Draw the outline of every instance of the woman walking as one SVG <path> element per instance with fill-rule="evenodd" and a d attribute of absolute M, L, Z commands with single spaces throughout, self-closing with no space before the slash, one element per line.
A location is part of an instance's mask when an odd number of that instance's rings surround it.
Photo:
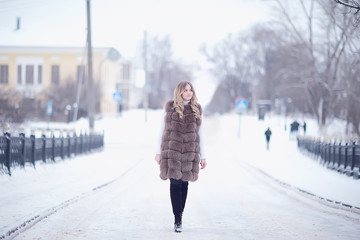
<path fill-rule="evenodd" d="M 170 195 L 174 217 L 174 232 L 182 232 L 182 217 L 186 201 L 188 189 L 188 181 L 197 181 L 200 167 L 202 169 L 206 167 L 207 163 L 203 153 L 203 148 L 200 140 L 202 139 L 201 127 L 202 117 L 202 108 L 197 102 L 197 98 L 193 86 L 190 82 L 184 81 L 178 84 L 174 92 L 174 99 L 166 102 L 165 107 L 165 111 L 164 122 L 161 129 L 162 136 L 158 151 L 155 157 L 155 159 L 160 166 L 160 178 L 164 180 L 170 179 Z"/>

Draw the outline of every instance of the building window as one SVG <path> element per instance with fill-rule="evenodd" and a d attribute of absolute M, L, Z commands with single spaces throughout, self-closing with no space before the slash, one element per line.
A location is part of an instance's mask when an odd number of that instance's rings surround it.
<path fill-rule="evenodd" d="M 51 83 L 54 84 L 58 85 L 59 84 L 59 80 L 60 76 L 59 75 L 59 66 L 57 65 L 53 65 L 51 69 Z"/>
<path fill-rule="evenodd" d="M 22 69 L 21 65 L 18 65 L 17 68 L 17 80 L 18 84 L 22 84 Z"/>
<path fill-rule="evenodd" d="M 26 71 L 25 80 L 26 84 L 34 84 L 34 66 L 32 65 L 26 65 Z"/>
<path fill-rule="evenodd" d="M 85 79 L 85 66 L 81 65 L 77 67 L 77 82 L 79 83 L 81 80 L 81 83 L 84 83 Z"/>
<path fill-rule="evenodd" d="M 38 67 L 38 84 L 41 84 L 42 82 L 42 67 L 40 64 Z"/>
<path fill-rule="evenodd" d="M 0 84 L 7 84 L 8 82 L 8 65 L 0 65 Z"/>

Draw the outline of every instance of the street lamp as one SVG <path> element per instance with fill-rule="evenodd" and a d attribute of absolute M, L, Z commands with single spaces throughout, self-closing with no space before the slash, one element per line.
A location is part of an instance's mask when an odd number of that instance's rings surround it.
<path fill-rule="evenodd" d="M 67 117 L 67 122 L 69 123 L 71 119 L 71 113 L 70 115 L 71 111 L 71 105 L 66 105 L 65 110 L 65 114 Z"/>

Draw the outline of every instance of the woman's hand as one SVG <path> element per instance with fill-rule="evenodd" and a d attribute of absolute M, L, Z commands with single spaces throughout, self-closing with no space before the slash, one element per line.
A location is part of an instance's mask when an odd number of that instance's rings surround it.
<path fill-rule="evenodd" d="M 156 154 L 155 156 L 155 160 L 160 166 L 161 157 L 160 159 L 160 154 Z"/>
<path fill-rule="evenodd" d="M 203 169 L 207 166 L 207 162 L 205 158 L 201 159 L 200 163 L 201 169 Z"/>

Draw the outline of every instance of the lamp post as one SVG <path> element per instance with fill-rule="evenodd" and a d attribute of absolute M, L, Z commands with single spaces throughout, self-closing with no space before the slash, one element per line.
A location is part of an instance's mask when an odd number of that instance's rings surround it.
<path fill-rule="evenodd" d="M 94 99 L 93 78 L 93 74 L 92 53 L 91 32 L 91 27 L 90 6 L 90 0 L 87 0 L 87 31 L 88 51 L 88 97 L 87 95 L 88 103 L 88 108 L 89 126 L 89 130 L 91 133 L 94 129 L 94 121 L 95 107 L 94 103 L 95 103 Z"/>
<path fill-rule="evenodd" d="M 144 31 L 144 39 L 143 52 L 144 64 L 145 82 L 145 98 L 144 102 L 145 116 L 145 122 L 147 122 L 147 117 L 148 101 L 148 81 L 147 64 L 147 33 L 148 32 Z"/>
<path fill-rule="evenodd" d="M 66 105 L 65 110 L 65 114 L 67 118 L 67 123 L 70 123 L 71 117 L 71 105 Z"/>

